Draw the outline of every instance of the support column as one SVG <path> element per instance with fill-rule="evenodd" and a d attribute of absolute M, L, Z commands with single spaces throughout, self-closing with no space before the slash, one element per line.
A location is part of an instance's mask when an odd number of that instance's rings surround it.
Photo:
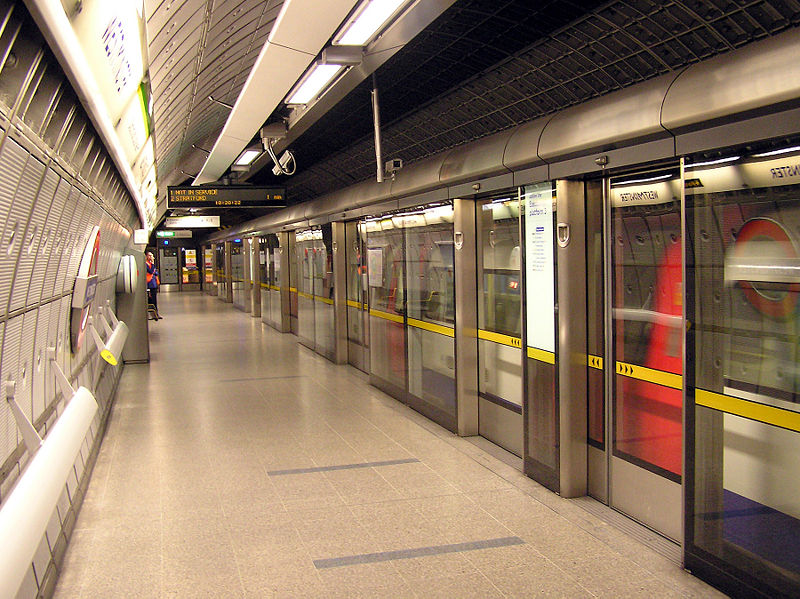
<path fill-rule="evenodd" d="M 454 204 L 455 286 L 456 309 L 455 338 L 457 414 L 457 429 L 460 436 L 478 435 L 478 374 L 477 370 L 478 358 L 477 332 L 478 326 L 477 301 L 475 202 L 469 199 L 455 199 Z"/>
<path fill-rule="evenodd" d="M 283 334 L 291 331 L 290 318 L 290 304 L 291 300 L 290 289 L 290 260 L 291 254 L 289 244 L 290 232 L 281 232 L 277 234 L 279 242 L 279 253 L 280 271 L 279 284 L 280 288 L 281 308 L 280 330 Z"/>
<path fill-rule="evenodd" d="M 559 468 L 559 487 L 561 496 L 566 498 L 584 496 L 587 492 L 587 457 L 588 453 L 587 432 L 587 389 L 586 274 L 585 205 L 584 182 L 560 180 L 556 182 L 557 209 L 556 213 L 558 314 L 558 359 L 560 463 Z"/>
<path fill-rule="evenodd" d="M 250 252 L 250 276 L 252 288 L 251 299 L 251 315 L 257 318 L 261 318 L 261 277 L 262 267 L 260 259 L 260 239 L 257 237 L 252 237 L 248 239 Z"/>
<path fill-rule="evenodd" d="M 232 241 L 224 241 L 224 282 L 225 288 L 224 301 L 227 303 L 233 303 L 233 292 L 232 269 Z"/>
<path fill-rule="evenodd" d="M 346 249 L 345 222 L 333 222 L 332 226 L 333 248 L 334 307 L 335 339 L 335 346 L 334 363 L 339 364 L 345 364 L 348 360 L 347 312 L 346 283 Z"/>

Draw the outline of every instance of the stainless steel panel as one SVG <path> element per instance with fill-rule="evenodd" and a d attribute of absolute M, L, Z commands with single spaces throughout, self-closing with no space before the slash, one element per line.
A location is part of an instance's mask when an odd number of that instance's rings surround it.
<path fill-rule="evenodd" d="M 682 494 L 681 485 L 613 456 L 611 463 L 611 504 L 624 513 L 680 543 L 682 542 Z"/>
<path fill-rule="evenodd" d="M 671 73 L 568 109 L 558 113 L 549 121 L 542 132 L 538 152 L 540 157 L 547 161 L 563 157 L 589 154 L 601 149 L 612 149 L 620 145 L 649 140 L 658 137 L 668 137 L 668 132 L 661 126 L 661 106 L 667 91 L 678 74 Z"/>
<path fill-rule="evenodd" d="M 559 180 L 556 184 L 557 209 L 556 213 L 559 225 L 567 225 L 570 234 L 566 244 L 560 241 L 557 245 L 558 333 L 559 444 L 559 459 L 560 493 L 564 498 L 584 496 L 587 490 L 587 378 L 586 353 L 587 342 L 586 319 L 586 282 L 585 203 L 583 182 Z"/>
<path fill-rule="evenodd" d="M 528 122 L 513 129 L 504 151 L 503 162 L 507 168 L 517 170 L 545 164 L 538 154 L 540 139 L 546 125 L 551 120 L 552 116 L 548 116 Z"/>
<path fill-rule="evenodd" d="M 455 277 L 455 292 L 457 323 L 455 331 L 456 383 L 457 411 L 457 431 L 460 436 L 468 436 L 478 434 L 479 427 L 478 416 L 478 375 L 477 368 L 478 358 L 477 331 L 478 325 L 477 302 L 477 286 L 475 224 L 475 202 L 470 199 L 455 199 L 453 203 L 454 207 Z M 521 435 L 522 429 L 521 422 L 518 428 Z"/>
<path fill-rule="evenodd" d="M 498 175 L 490 178 L 486 178 L 479 181 L 470 181 L 466 183 L 454 185 L 447 188 L 447 198 L 471 197 L 477 193 L 485 193 L 500 190 L 513 187 L 513 174 L 509 172 L 504 174 Z"/>
<path fill-rule="evenodd" d="M 523 419 L 522 415 L 481 398 L 479 398 L 479 434 L 518 456 L 522 457 L 524 444 L 523 437 Z"/>
<path fill-rule="evenodd" d="M 796 59 L 797 49 L 800 45 L 800 30 L 794 28 L 775 36 L 748 45 L 735 51 L 690 66 L 678 76 L 663 101 L 662 120 L 663 126 L 674 132 L 680 129 L 732 115 L 776 105 L 800 97 L 800 65 Z M 776 65 L 780 65 L 779 75 L 775 69 Z"/>
<path fill-rule="evenodd" d="M 335 345 L 334 356 L 334 362 L 338 364 L 348 363 L 348 330 L 346 324 L 348 320 L 347 291 L 347 251 L 345 229 L 346 224 L 342 222 L 333 222 L 332 227 L 332 234 L 334 297 Z"/>
<path fill-rule="evenodd" d="M 509 170 L 504 164 L 504 155 L 507 145 L 515 130 L 511 129 L 500 133 L 482 138 L 472 143 L 458 147 L 449 152 L 443 153 L 444 159 L 441 166 L 440 177 L 441 183 L 450 185 L 469 180 L 473 180 L 501 174 Z"/>
<path fill-rule="evenodd" d="M 675 157 L 675 140 L 671 136 L 667 138 L 644 142 L 616 149 L 598 151 L 579 157 L 556 161 L 549 165 L 549 177 L 554 180 L 592 173 L 601 174 L 605 168 L 619 168 L 667 159 Z M 602 158 L 608 162 L 604 167 L 595 161 Z"/>
<path fill-rule="evenodd" d="M 419 161 L 405 167 L 394 175 L 390 182 L 391 196 L 396 197 L 401 197 L 440 186 L 440 172 L 443 162 L 449 153 L 445 152 Z"/>
<path fill-rule="evenodd" d="M 589 446 L 587 460 L 588 473 L 587 490 L 588 494 L 600 501 L 604 503 L 608 503 L 607 492 L 607 457 L 606 452 L 593 446 Z"/>

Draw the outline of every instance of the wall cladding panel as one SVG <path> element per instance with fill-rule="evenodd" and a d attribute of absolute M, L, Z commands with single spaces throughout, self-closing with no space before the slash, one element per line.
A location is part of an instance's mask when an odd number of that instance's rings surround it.
<path fill-rule="evenodd" d="M 19 353 L 23 319 L 21 315 L 7 321 L 2 346 L 2 362 L 0 362 L 0 381 L 13 380 L 19 383 Z M 10 408 L 7 402 L 3 401 L 0 405 L 0 455 L 7 456 L 16 449 L 19 439 L 16 424 Z"/>
<path fill-rule="evenodd" d="M 16 393 L 17 401 L 28 419 L 32 421 L 32 398 L 33 376 L 33 358 L 37 317 L 38 310 L 33 310 L 22 315 L 22 327 L 20 339 L 20 347 L 18 361 Z"/>
<path fill-rule="evenodd" d="M 40 269 L 34 281 L 35 264 L 39 255 L 39 247 L 58 181 L 57 175 L 49 170 L 44 173 L 38 194 L 31 202 L 31 207 L 23 243 L 19 252 L 12 293 L 10 309 L 15 310 L 31 305 L 34 296 L 37 303 L 41 295 L 41 287 L 45 269 Z"/>
<path fill-rule="evenodd" d="M 9 256 L 12 260 L 5 263 L 5 267 L 10 267 L 15 271 L 12 278 L 14 282 L 9 311 L 19 310 L 24 307 L 27 294 L 27 287 L 18 288 L 15 281 L 21 276 L 23 284 L 29 282 L 31 274 L 32 262 L 21 263 L 20 258 L 28 253 L 30 239 L 29 230 L 30 215 L 34 204 L 38 202 L 37 195 L 39 191 L 45 171 L 45 166 L 41 161 L 33 156 L 29 156 L 19 181 L 9 216 L 9 226 L 16 230 L 16 238 L 13 244 L 13 250 Z M 44 209 L 50 209 L 48 204 Z"/>
<path fill-rule="evenodd" d="M 73 211 L 70 206 L 70 196 L 73 191 L 72 185 L 67 180 L 62 178 L 57 191 L 48 221 L 48 231 L 52 231 L 52 240 L 48 254 L 48 263 L 44 284 L 43 297 L 47 298 L 59 293 L 63 284 L 63 274 L 59 269 L 65 245 L 66 232 L 73 215 Z"/>
<path fill-rule="evenodd" d="M 45 303 L 36 310 L 37 315 L 35 339 L 32 367 L 32 413 L 34 422 L 40 417 L 47 407 L 48 398 L 54 394 L 55 390 L 47 385 L 47 375 L 49 368 L 47 357 L 47 349 L 49 341 L 49 332 L 52 307 L 57 304 Z"/>
<path fill-rule="evenodd" d="M 57 203 L 57 193 L 62 181 L 59 175 L 50 168 L 45 177 L 40 196 L 47 198 L 52 198 L 43 203 L 49 204 L 49 209 L 44 213 L 38 200 L 34 206 L 33 218 L 39 228 L 40 236 L 34 255 L 34 264 L 32 268 L 32 274 L 26 304 L 30 306 L 42 301 L 49 258 L 48 249 L 51 243 L 53 234 L 51 218 L 52 214 L 58 214 L 57 219 L 63 209 L 63 202 Z"/>
<path fill-rule="evenodd" d="M 0 245 L 0 315 L 7 314 L 14 266 L 11 262 L 12 244 L 18 241 L 16 228 L 11 218 L 11 211 L 15 194 L 19 180 L 19 174 L 23 172 L 28 155 L 27 151 L 14 140 L 7 138 L 0 151 L 0 217 L 2 221 L 2 234 Z"/>

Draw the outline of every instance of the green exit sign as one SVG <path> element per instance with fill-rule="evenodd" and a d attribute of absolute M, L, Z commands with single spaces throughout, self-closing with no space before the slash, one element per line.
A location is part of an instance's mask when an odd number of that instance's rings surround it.
<path fill-rule="evenodd" d="M 162 238 L 168 238 L 175 237 L 175 231 L 161 231 L 161 230 L 156 232 L 157 237 Z"/>

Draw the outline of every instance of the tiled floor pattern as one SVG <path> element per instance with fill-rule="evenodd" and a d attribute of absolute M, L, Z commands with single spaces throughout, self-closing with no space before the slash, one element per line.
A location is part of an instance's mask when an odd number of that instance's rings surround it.
<path fill-rule="evenodd" d="M 717 597 L 721 595 L 674 564 L 570 501 L 559 498 L 470 441 L 456 437 L 368 385 L 364 375 L 349 367 L 334 365 L 248 315 L 205 295 L 165 294 L 159 299 L 164 320 L 150 323 L 151 364 L 126 366 L 103 444 L 56 590 L 56 598 L 161 597 L 379 597 L 464 598 L 521 597 Z"/>

